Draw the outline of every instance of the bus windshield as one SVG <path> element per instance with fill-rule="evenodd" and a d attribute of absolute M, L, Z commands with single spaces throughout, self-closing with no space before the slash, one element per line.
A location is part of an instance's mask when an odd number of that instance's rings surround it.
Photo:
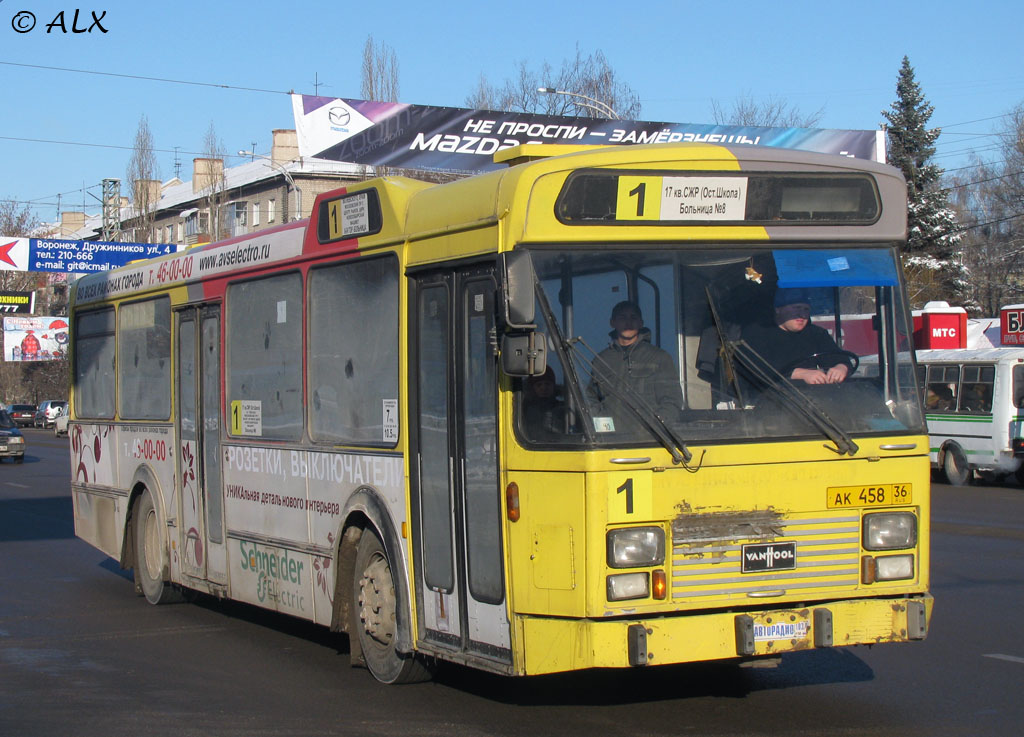
<path fill-rule="evenodd" d="M 525 443 L 559 447 L 664 445 L 685 450 L 685 443 L 715 443 L 770 438 L 827 437 L 843 452 L 851 452 L 853 435 L 922 433 L 924 421 L 908 348 L 907 310 L 901 300 L 895 252 L 889 247 L 755 248 L 668 248 L 661 246 L 572 250 L 536 247 L 532 253 L 538 284 L 537 321 L 548 342 L 548 367 L 543 375 L 517 380 L 517 431 Z"/>

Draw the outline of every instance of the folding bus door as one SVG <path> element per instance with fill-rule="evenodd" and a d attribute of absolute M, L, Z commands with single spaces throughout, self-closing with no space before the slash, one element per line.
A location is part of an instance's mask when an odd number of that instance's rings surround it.
<path fill-rule="evenodd" d="M 413 533 L 420 637 L 442 648 L 462 653 L 475 662 L 492 660 L 499 670 L 512 661 L 504 579 L 497 421 L 497 365 L 492 343 L 495 290 L 494 268 L 477 268 L 428 273 L 417 278 L 413 310 L 410 382 L 413 393 Z"/>
<path fill-rule="evenodd" d="M 179 450 L 177 455 L 178 471 L 178 490 L 183 572 L 192 577 L 223 584 L 227 581 L 220 457 L 221 413 L 220 368 L 220 306 L 205 306 L 201 308 L 187 308 L 176 313 L 178 346 L 177 387 L 176 395 Z"/>

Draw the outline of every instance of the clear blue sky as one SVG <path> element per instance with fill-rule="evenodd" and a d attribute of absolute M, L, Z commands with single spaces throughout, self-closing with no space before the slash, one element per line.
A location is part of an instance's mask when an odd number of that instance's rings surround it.
<path fill-rule="evenodd" d="M 91 5 L 107 32 L 71 33 L 75 6 L 47 0 L 0 0 L 0 198 L 35 202 L 38 217 L 53 222 L 59 209 L 96 211 L 103 177 L 123 178 L 140 118 L 145 113 L 153 134 L 162 179 L 173 177 L 176 146 L 185 181 L 211 122 L 229 152 L 250 148 L 269 153 L 272 129 L 294 127 L 288 90 L 312 94 L 318 79 L 320 95 L 359 98 L 362 50 L 368 35 L 394 49 L 399 60 L 402 102 L 462 107 L 483 73 L 493 85 L 513 76 L 521 59 L 536 69 L 544 59 L 556 68 L 579 47 L 586 54 L 601 49 L 620 78 L 640 95 L 644 120 L 698 123 L 711 121 L 711 99 L 728 109 L 738 96 L 781 98 L 807 114 L 824 107 L 821 128 L 876 129 L 893 100 L 901 57 L 908 55 L 924 94 L 936 109 L 929 124 L 944 128 L 936 161 L 949 170 L 965 165 L 969 150 L 990 157 L 1002 116 L 1024 101 L 1024 73 L 1019 50 L 1024 8 L 1020 2 L 854 2 L 724 3 L 519 0 L 513 3 L 449 2 L 432 5 L 404 0 L 377 3 L 207 2 L 150 3 L 115 0 Z M 36 68 L 27 65 L 195 82 L 186 84 Z M 63 8 L 67 34 L 45 29 Z M 91 25 L 90 7 L 82 7 L 77 28 Z M 24 11 L 36 16 L 34 30 L 18 33 L 30 20 Z"/>

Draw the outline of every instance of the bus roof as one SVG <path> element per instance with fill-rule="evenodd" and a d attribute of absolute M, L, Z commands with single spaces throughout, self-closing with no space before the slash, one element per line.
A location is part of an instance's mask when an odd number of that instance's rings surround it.
<path fill-rule="evenodd" d="M 920 349 L 916 351 L 917 363 L 950 362 L 981 362 L 990 363 L 1003 361 L 1012 362 L 1024 362 L 1024 348 L 1002 347 L 995 347 L 991 348 L 971 349 Z"/>
<path fill-rule="evenodd" d="M 310 218 L 84 277 L 76 282 L 73 299 L 76 305 L 194 283 L 211 276 L 223 276 L 306 256 L 341 254 L 496 225 L 504 218 L 504 233 L 491 247 L 504 250 L 517 243 L 597 238 L 595 228 L 617 227 L 614 238 L 625 241 L 680 238 L 684 228 L 688 238 L 750 237 L 754 239 L 809 238 L 823 230 L 810 222 L 732 223 L 729 231 L 708 222 L 664 222 L 636 228 L 621 228 L 635 223 L 594 220 L 566 225 L 554 208 L 571 173 L 581 170 L 624 176 L 681 176 L 711 178 L 721 173 L 774 172 L 785 175 L 830 172 L 871 174 L 881 192 L 881 203 L 906 194 L 902 174 L 890 165 L 838 156 L 784 149 L 687 143 L 624 146 L 560 146 L 528 144 L 500 152 L 497 158 L 516 164 L 508 168 L 439 185 L 404 177 L 384 177 L 350 184 L 317 196 Z M 331 206 L 336 219 L 349 196 L 372 190 L 377 223 L 353 235 L 346 229 L 330 230 L 324 210 Z M 880 213 L 878 225 L 870 230 L 872 241 L 895 241 L 905 236 L 906 211 Z M 840 234 L 832 222 L 825 226 L 830 238 L 837 241 L 865 241 L 864 228 L 845 228 Z M 415 248 L 410 251 L 410 264 L 419 259 Z M 598 237 L 611 238 L 611 230 Z"/>

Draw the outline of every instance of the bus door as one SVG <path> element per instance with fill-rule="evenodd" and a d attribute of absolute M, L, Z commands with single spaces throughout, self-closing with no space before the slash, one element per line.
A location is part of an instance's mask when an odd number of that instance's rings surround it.
<path fill-rule="evenodd" d="M 220 306 L 204 306 L 200 308 L 187 308 L 176 313 L 178 347 L 177 386 L 176 390 L 178 434 L 177 472 L 183 572 L 187 575 L 224 584 L 228 583 L 224 532 L 220 458 L 221 413 L 220 364 Z"/>
<path fill-rule="evenodd" d="M 468 268 L 454 272 L 434 273 L 418 278 L 411 339 L 414 358 L 410 383 L 416 390 L 413 442 L 414 494 L 413 532 L 420 637 L 442 648 L 507 664 L 511 662 L 510 636 L 504 582 L 497 424 L 497 365 L 493 344 L 495 281 L 494 268 Z"/>

